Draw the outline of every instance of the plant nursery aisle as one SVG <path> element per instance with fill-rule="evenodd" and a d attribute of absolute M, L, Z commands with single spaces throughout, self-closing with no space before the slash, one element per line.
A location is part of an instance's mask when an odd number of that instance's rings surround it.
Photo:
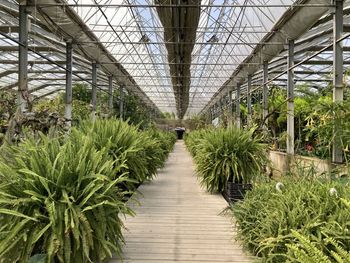
<path fill-rule="evenodd" d="M 157 178 L 150 183 L 142 184 L 136 197 L 139 202 L 129 201 L 136 214 L 134 218 L 128 217 L 125 221 L 126 230 L 125 235 L 126 245 L 124 249 L 123 262 L 132 262 L 146 263 L 157 262 L 161 263 L 176 262 L 184 262 L 188 263 L 195 262 L 252 262 L 243 252 L 242 248 L 234 241 L 234 235 L 230 219 L 219 214 L 228 205 L 221 195 L 214 195 L 207 193 L 202 189 L 197 181 L 192 160 L 182 141 L 178 141 L 164 168 L 160 170 Z M 116 257 L 110 263 L 122 262 Z"/>

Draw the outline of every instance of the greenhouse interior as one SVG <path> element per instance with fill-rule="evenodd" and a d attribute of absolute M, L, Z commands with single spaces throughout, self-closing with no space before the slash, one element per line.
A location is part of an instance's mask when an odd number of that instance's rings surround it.
<path fill-rule="evenodd" d="M 350 0 L 25 0 L 0 0 L 0 263 L 168 263 L 172 262 L 305 263 L 350 263 Z"/>

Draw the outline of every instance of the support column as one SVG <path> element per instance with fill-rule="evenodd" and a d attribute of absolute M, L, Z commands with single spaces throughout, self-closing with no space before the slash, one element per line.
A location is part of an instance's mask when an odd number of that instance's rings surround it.
<path fill-rule="evenodd" d="M 124 84 L 121 84 L 120 87 L 120 92 L 119 101 L 120 99 L 119 108 L 120 120 L 123 120 L 124 118 L 124 93 L 123 95 L 124 91 Z"/>
<path fill-rule="evenodd" d="M 110 113 L 111 115 L 113 112 L 113 76 L 109 76 L 108 79 L 108 84 L 109 82 L 108 89 L 108 94 L 109 98 L 108 101 L 108 105 Z"/>
<path fill-rule="evenodd" d="M 342 41 L 337 43 L 337 40 L 341 38 L 343 34 L 343 0 L 332 0 L 335 5 L 335 11 L 333 17 L 333 102 L 339 102 L 343 101 L 343 94 L 344 92 L 343 87 L 343 45 Z M 342 163 L 343 161 L 342 145 L 341 140 L 338 133 L 339 133 L 338 127 L 334 127 L 333 131 L 334 133 L 334 137 L 332 153 L 332 161 L 335 163 Z"/>
<path fill-rule="evenodd" d="M 238 84 L 236 88 L 236 126 L 239 130 L 241 127 L 241 122 L 240 113 L 241 115 L 240 106 L 240 99 L 241 101 L 240 92 L 241 86 Z"/>
<path fill-rule="evenodd" d="M 217 116 L 217 107 L 216 102 L 213 106 L 213 121 Z"/>
<path fill-rule="evenodd" d="M 70 128 L 72 123 L 72 78 L 73 52 L 72 43 L 73 42 L 70 41 L 66 42 L 66 80 L 65 101 L 65 113 L 64 117 L 65 117 L 66 126 Z"/>
<path fill-rule="evenodd" d="M 233 120 L 231 119 L 233 119 L 232 104 L 232 90 L 230 86 L 227 87 L 228 91 L 228 101 L 227 105 L 228 113 L 228 127 L 231 127 L 232 125 Z"/>
<path fill-rule="evenodd" d="M 263 119 L 265 119 L 268 114 L 268 86 L 266 83 L 268 80 L 268 63 L 266 60 L 263 65 Z M 267 129 L 267 120 L 265 121 L 266 125 L 264 125 Z"/>
<path fill-rule="evenodd" d="M 289 68 L 294 67 L 294 40 L 289 40 L 288 45 L 288 58 L 287 65 L 288 69 L 287 78 L 287 101 L 288 99 L 287 106 L 287 154 L 290 155 L 294 155 L 294 137 L 295 139 L 294 132 L 294 70 Z"/>
<path fill-rule="evenodd" d="M 28 104 L 27 102 L 29 98 L 28 85 L 28 28 L 29 24 L 27 6 L 27 1 L 21 0 L 19 3 L 19 43 L 20 41 L 19 48 L 19 55 L 18 78 L 18 106 L 21 112 L 23 113 L 27 111 Z"/>
<path fill-rule="evenodd" d="M 252 80 L 252 76 L 250 75 L 248 75 L 247 92 L 247 111 L 248 109 L 247 121 L 248 127 L 250 127 L 252 123 L 252 105 L 251 92 Z"/>
<path fill-rule="evenodd" d="M 92 104 L 92 110 L 91 117 L 94 122 L 96 118 L 96 113 L 97 95 L 97 64 L 94 62 L 92 65 Z"/>
<path fill-rule="evenodd" d="M 226 112 L 225 114 L 226 105 L 225 100 L 225 96 L 222 96 L 220 100 L 221 108 L 221 114 L 223 122 L 224 125 L 225 120 L 225 116 Z"/>

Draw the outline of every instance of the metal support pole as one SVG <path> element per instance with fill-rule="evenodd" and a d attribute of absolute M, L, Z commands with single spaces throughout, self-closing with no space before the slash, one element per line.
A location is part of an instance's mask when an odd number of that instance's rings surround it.
<path fill-rule="evenodd" d="M 344 91 L 343 86 L 343 41 L 337 43 L 337 40 L 341 38 L 343 34 L 343 0 L 332 0 L 335 5 L 335 11 L 333 17 L 333 102 L 339 102 L 343 101 L 343 95 Z M 339 127 L 336 125 L 333 130 L 334 132 L 334 138 L 332 152 L 332 161 L 335 163 L 343 163 L 342 143 L 339 134 Z"/>
<path fill-rule="evenodd" d="M 217 106 L 215 103 L 213 106 L 213 121 L 217 116 Z"/>
<path fill-rule="evenodd" d="M 66 80 L 65 101 L 65 119 L 66 125 L 67 127 L 71 127 L 72 117 L 72 71 L 73 59 L 72 42 L 70 41 L 66 43 Z"/>
<path fill-rule="evenodd" d="M 91 115 L 93 122 L 96 118 L 96 113 L 97 95 L 97 65 L 94 61 L 94 63 L 92 63 L 92 104 L 92 111 Z"/>
<path fill-rule="evenodd" d="M 225 96 L 223 96 L 220 101 L 221 105 L 221 116 L 224 118 L 222 118 L 224 121 L 225 117 L 225 108 L 226 110 Z"/>
<path fill-rule="evenodd" d="M 287 101 L 288 99 L 287 108 L 287 154 L 292 155 L 294 155 L 294 100 L 294 70 L 289 68 L 294 67 L 294 40 L 289 40 L 288 45 L 288 58 L 287 65 L 288 69 L 287 78 Z"/>
<path fill-rule="evenodd" d="M 109 97 L 108 101 L 108 105 L 110 113 L 111 115 L 113 112 L 113 78 L 114 77 L 110 76 L 108 78 L 108 99 Z"/>
<path fill-rule="evenodd" d="M 29 24 L 27 6 L 27 1 L 21 0 L 19 4 L 19 56 L 18 79 L 18 106 L 22 113 L 27 111 L 27 106 L 28 108 L 27 102 L 29 98 L 28 85 L 28 28 Z"/>
<path fill-rule="evenodd" d="M 232 126 L 233 119 L 232 104 L 232 91 L 231 87 L 228 87 L 228 102 L 227 106 L 228 110 L 228 127 Z"/>
<path fill-rule="evenodd" d="M 236 90 L 236 126 L 239 130 L 241 127 L 241 119 L 240 114 L 241 116 L 240 105 L 240 99 L 241 101 L 240 94 L 240 90 L 241 86 L 239 85 L 237 85 Z"/>
<path fill-rule="evenodd" d="M 252 123 L 252 105 L 251 92 L 252 80 L 252 76 L 250 75 L 248 75 L 247 92 L 247 111 L 248 109 L 247 123 L 249 128 Z"/>
<path fill-rule="evenodd" d="M 266 60 L 263 64 L 263 119 L 265 119 L 268 114 L 268 85 L 266 84 L 268 80 L 268 63 Z M 266 125 L 264 126 L 267 126 L 267 121 L 266 119 Z"/>
<path fill-rule="evenodd" d="M 123 85 L 124 84 L 120 85 L 120 92 L 119 101 L 120 99 L 119 108 L 120 120 L 123 120 L 124 118 L 124 96 L 123 92 L 124 94 L 124 89 Z"/>
<path fill-rule="evenodd" d="M 209 107 L 209 122 L 212 123 L 213 119 L 213 108 L 211 107 Z"/>

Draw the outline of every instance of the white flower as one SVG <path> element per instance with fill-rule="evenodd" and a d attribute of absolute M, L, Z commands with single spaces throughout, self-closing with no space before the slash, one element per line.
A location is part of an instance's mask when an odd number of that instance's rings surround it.
<path fill-rule="evenodd" d="M 282 193 L 282 188 L 284 187 L 283 183 L 279 182 L 278 182 L 275 187 L 277 191 Z"/>
<path fill-rule="evenodd" d="M 338 197 L 338 193 L 336 189 L 335 188 L 331 188 L 329 191 L 330 195 L 333 196 Z"/>

